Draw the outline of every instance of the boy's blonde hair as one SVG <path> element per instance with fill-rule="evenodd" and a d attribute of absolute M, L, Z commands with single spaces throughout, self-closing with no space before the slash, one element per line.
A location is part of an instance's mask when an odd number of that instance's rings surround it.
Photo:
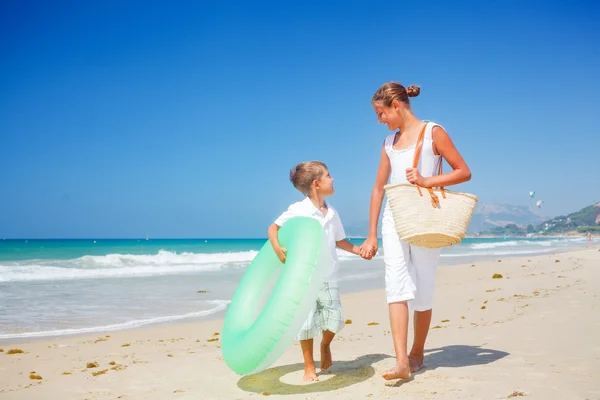
<path fill-rule="evenodd" d="M 324 163 L 320 161 L 310 161 L 308 162 L 301 162 L 290 170 L 290 181 L 293 183 L 294 187 L 307 196 L 309 196 L 313 180 L 319 180 L 327 173 L 328 169 Z"/>

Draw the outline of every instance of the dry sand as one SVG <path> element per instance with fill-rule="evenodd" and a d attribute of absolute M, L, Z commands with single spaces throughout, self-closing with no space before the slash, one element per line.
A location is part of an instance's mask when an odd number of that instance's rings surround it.
<path fill-rule="evenodd" d="M 270 397 L 296 399 L 497 399 L 514 398 L 535 399 L 600 399 L 600 252 L 597 247 L 558 254 L 523 258 L 507 258 L 471 265 L 441 267 L 439 271 L 432 327 L 428 341 L 424 368 L 407 381 L 385 382 L 379 375 L 394 363 L 384 290 L 345 294 L 342 299 L 346 316 L 350 321 L 332 344 L 334 366 L 315 383 L 303 384 L 300 348 L 295 343 L 271 369 L 252 376 L 240 377 L 228 369 L 221 356 L 219 335 L 223 320 L 156 327 L 96 335 L 0 345 L 0 399 L 96 400 L 103 399 L 237 399 Z M 20 349 L 24 353 L 8 354 L 10 349 Z M 493 274 L 501 274 L 502 278 L 494 279 Z"/>

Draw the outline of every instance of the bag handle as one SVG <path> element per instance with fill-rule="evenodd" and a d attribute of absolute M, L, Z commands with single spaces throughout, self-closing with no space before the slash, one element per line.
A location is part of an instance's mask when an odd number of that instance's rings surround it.
<path fill-rule="evenodd" d="M 415 148 L 413 163 L 413 168 L 417 168 L 423 145 L 425 134 L 426 129 L 429 123 L 425 123 L 419 134 Z M 439 208 L 440 204 L 438 196 L 434 192 L 432 188 L 426 188 L 429 192 L 431 199 L 432 206 L 435 208 Z M 440 160 L 438 172 L 438 176 L 442 174 L 442 167 L 443 161 L 441 158 Z M 445 200 L 446 197 L 444 188 L 440 186 L 439 188 L 442 194 L 442 196 Z M 421 187 L 417 185 L 416 186 L 420 196 L 423 196 L 421 191 Z"/>

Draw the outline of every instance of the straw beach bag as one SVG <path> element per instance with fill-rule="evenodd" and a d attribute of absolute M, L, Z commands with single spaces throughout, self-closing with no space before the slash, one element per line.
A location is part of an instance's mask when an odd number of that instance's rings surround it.
<path fill-rule="evenodd" d="M 415 246 L 434 248 L 449 246 L 458 243 L 464 238 L 478 199 L 475 195 L 445 190 L 442 186 L 436 189 L 430 188 L 422 188 L 413 184 L 396 184 L 384 186 L 399 238 Z M 425 132 L 424 126 L 419 135 L 415 149 L 413 168 L 417 167 L 423 144 Z M 441 176 L 443 161 L 440 157 L 439 173 Z"/>

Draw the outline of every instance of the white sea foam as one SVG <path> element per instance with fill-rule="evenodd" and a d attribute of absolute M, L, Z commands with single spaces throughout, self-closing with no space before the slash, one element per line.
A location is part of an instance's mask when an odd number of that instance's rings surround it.
<path fill-rule="evenodd" d="M 471 249 L 475 249 L 479 250 L 484 249 L 491 249 L 501 247 L 512 247 L 535 246 L 539 246 L 548 247 L 553 245 L 557 241 L 535 241 L 522 240 L 518 241 L 506 241 L 487 243 L 477 243 L 468 245 Z"/>
<path fill-rule="evenodd" d="M 477 252 L 475 251 L 470 252 L 446 253 L 442 253 L 440 257 L 484 257 L 489 256 L 512 255 L 530 255 L 550 253 L 556 250 L 549 248 L 545 249 L 516 250 L 496 251 Z"/>
<path fill-rule="evenodd" d="M 252 251 L 225 253 L 181 253 L 181 254 L 162 250 L 153 255 L 110 254 L 103 256 L 84 256 L 76 259 L 66 260 L 30 260 L 23 262 L 0 263 L 0 282 L 44 281 L 92 279 L 103 278 L 124 278 L 187 274 L 233 267 L 245 267 L 252 261 L 258 252 Z"/>
<path fill-rule="evenodd" d="M 214 306 L 210 309 L 179 315 L 164 316 L 144 319 L 133 320 L 123 323 L 100 326 L 81 328 L 63 329 L 32 332 L 25 332 L 10 334 L 0 334 L 0 340 L 28 338 L 62 336 L 121 330 L 130 329 L 152 324 L 162 323 L 205 316 L 225 310 L 230 301 L 228 300 L 210 300 L 206 302 Z"/>
<path fill-rule="evenodd" d="M 96 265 L 113 267 L 128 266 L 151 265 L 163 266 L 170 265 L 193 265 L 236 263 L 243 263 L 252 261 L 258 252 L 256 251 L 251 251 L 224 253 L 188 253 L 190 252 L 179 253 L 161 250 L 157 254 L 153 255 L 110 254 L 102 256 L 84 256 L 74 261 L 87 266 L 92 266 Z"/>

